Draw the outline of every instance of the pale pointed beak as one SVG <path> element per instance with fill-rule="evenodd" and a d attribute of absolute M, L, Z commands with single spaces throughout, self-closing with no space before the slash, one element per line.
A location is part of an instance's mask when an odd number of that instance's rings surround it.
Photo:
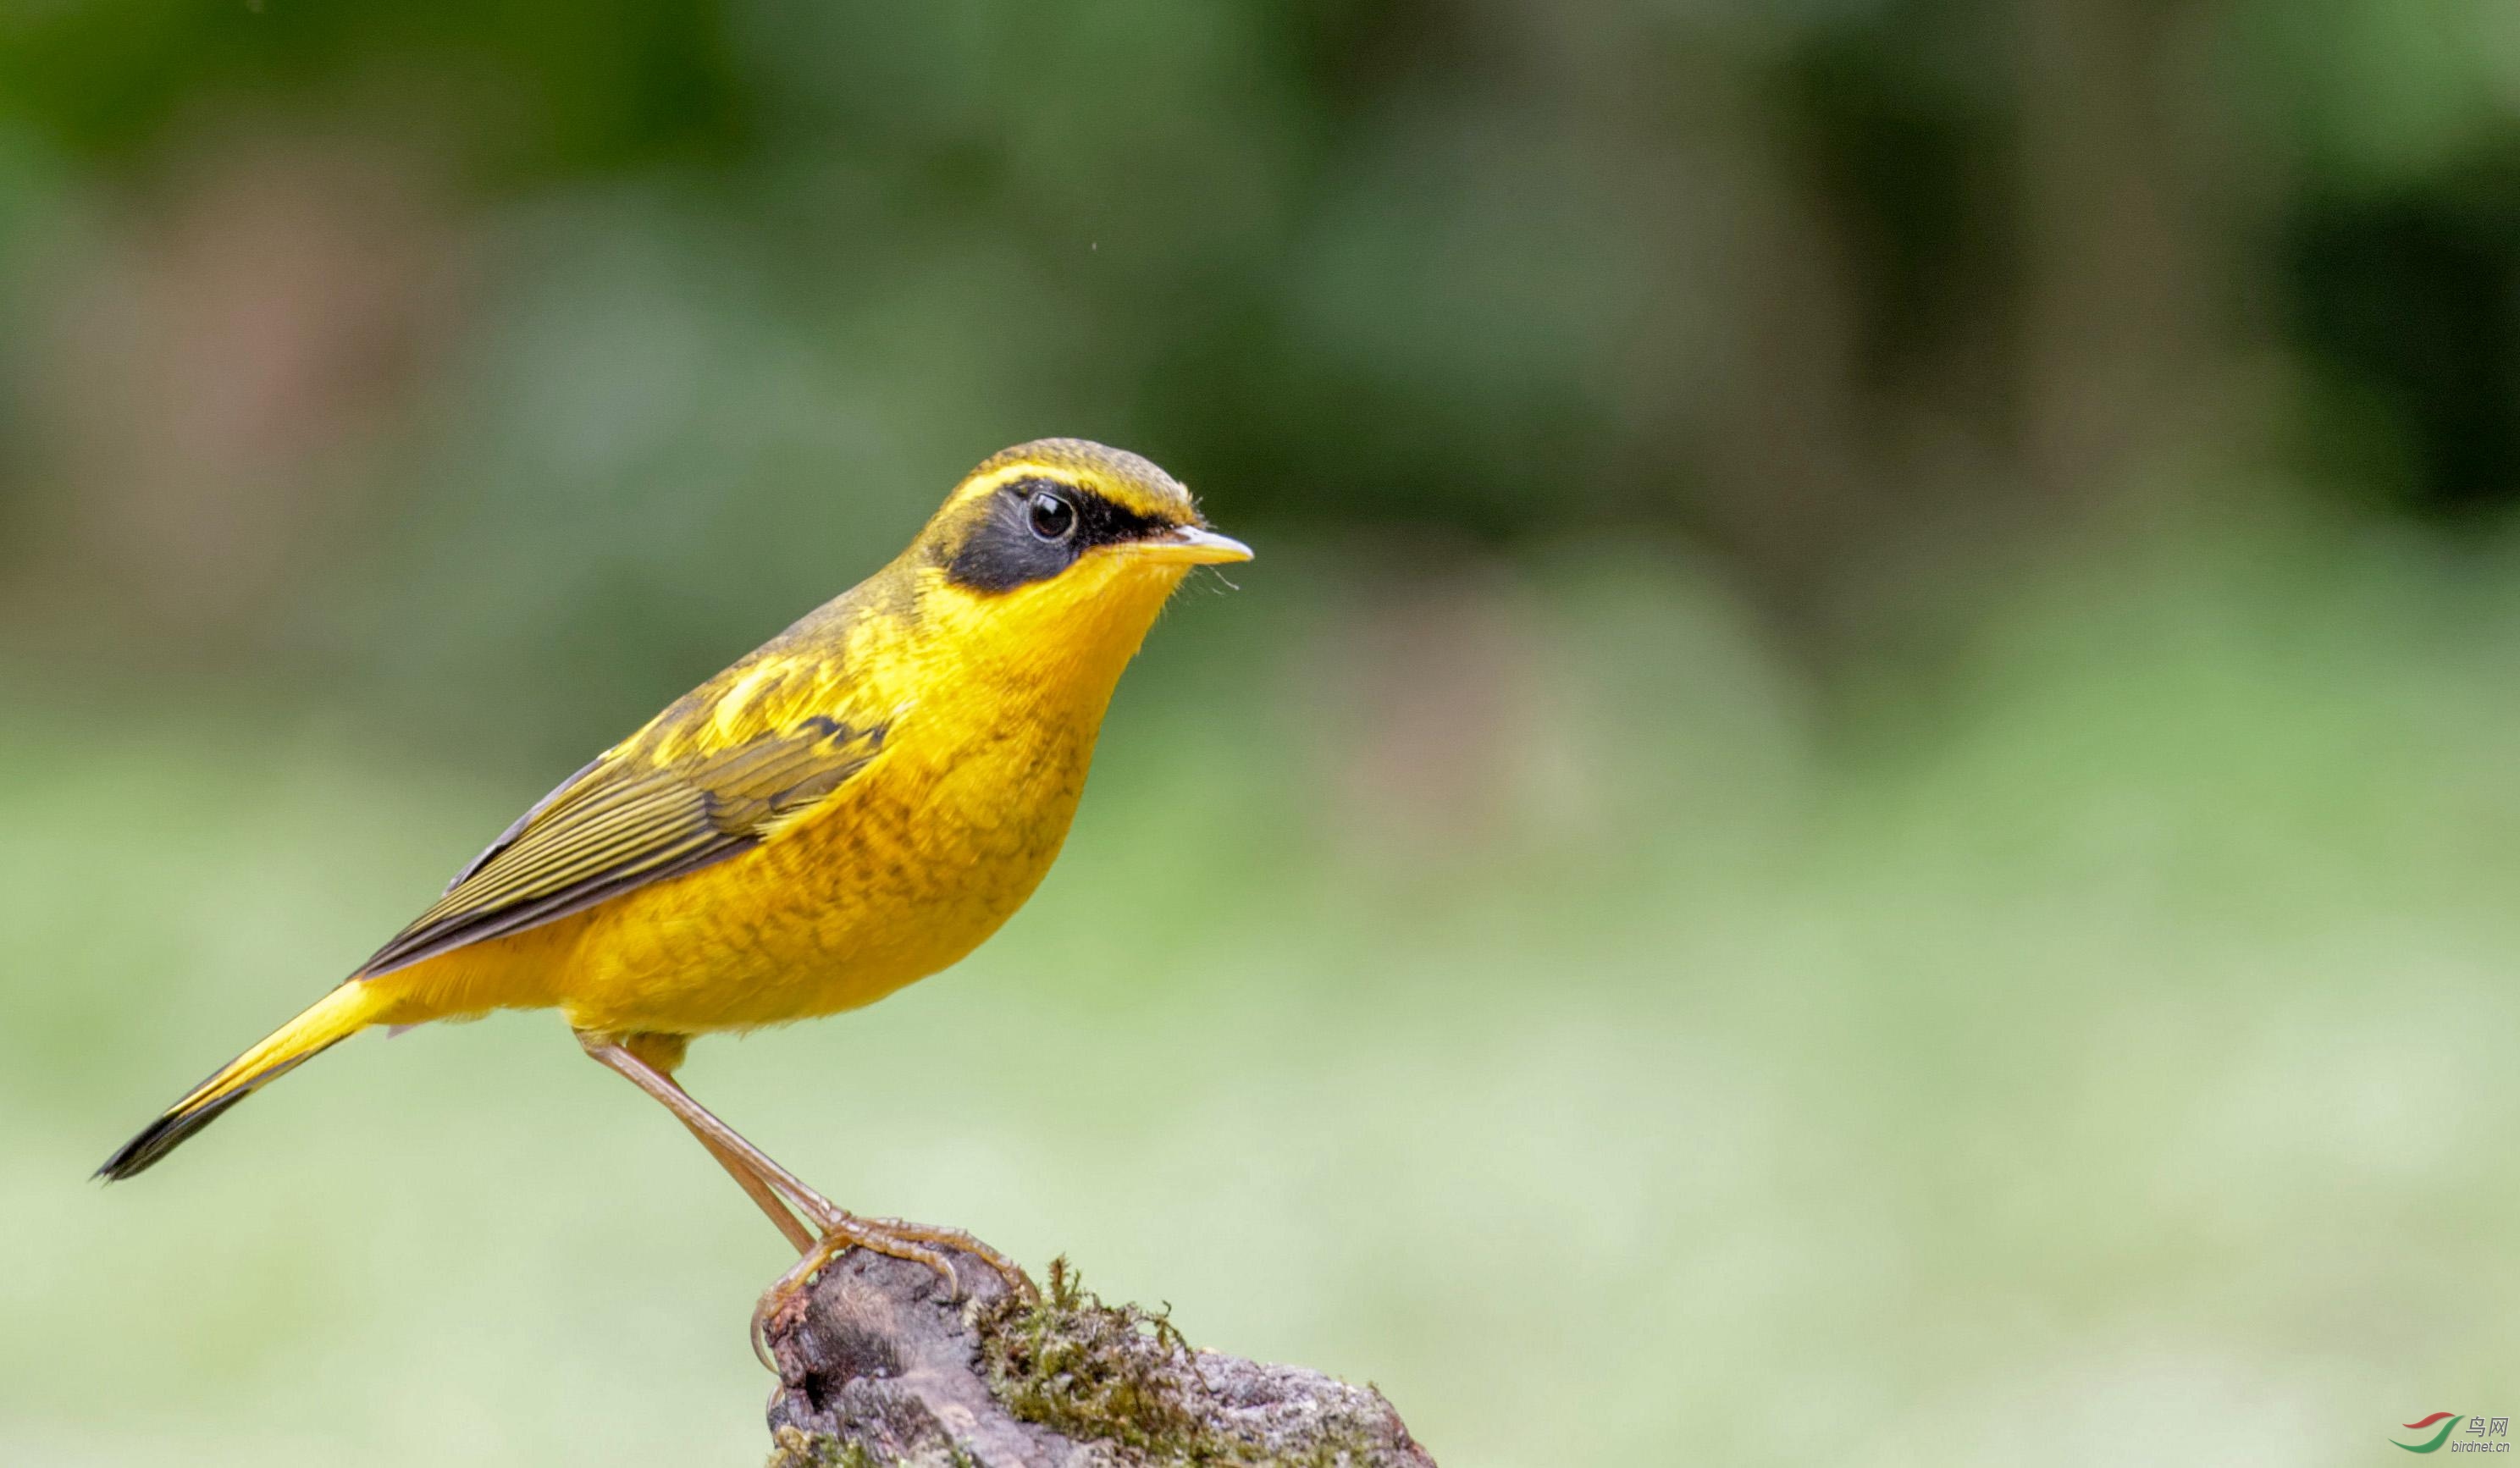
<path fill-rule="evenodd" d="M 1127 543 L 1130 553 L 1139 559 L 1162 563 L 1197 565 L 1230 563 L 1251 560 L 1254 552 L 1240 542 L 1202 528 L 1188 526 L 1176 526 L 1158 535 Z"/>

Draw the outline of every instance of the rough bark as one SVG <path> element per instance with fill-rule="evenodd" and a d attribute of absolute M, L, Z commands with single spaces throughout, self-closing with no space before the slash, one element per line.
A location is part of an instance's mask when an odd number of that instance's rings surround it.
<path fill-rule="evenodd" d="M 1381 1395 L 1303 1368 L 1265 1364 L 1191 1349 L 1160 1312 L 1103 1305 L 1056 1265 L 1038 1302 L 1015 1297 L 979 1259 L 953 1255 L 968 1298 L 954 1302 L 940 1278 L 922 1266 L 856 1250 L 844 1256 L 766 1321 L 765 1334 L 781 1381 L 769 1406 L 773 1468 L 1145 1468 L 1178 1464 L 1219 1468 L 1435 1468 Z"/>

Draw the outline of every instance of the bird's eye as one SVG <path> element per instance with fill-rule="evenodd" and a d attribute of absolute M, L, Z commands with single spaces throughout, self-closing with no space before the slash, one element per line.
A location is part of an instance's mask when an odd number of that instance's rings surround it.
<path fill-rule="evenodd" d="M 1066 498 L 1049 491 L 1034 493 L 1028 503 L 1028 520 L 1033 533 L 1042 540 L 1053 542 L 1065 540 L 1074 532 L 1077 519 L 1076 509 Z"/>

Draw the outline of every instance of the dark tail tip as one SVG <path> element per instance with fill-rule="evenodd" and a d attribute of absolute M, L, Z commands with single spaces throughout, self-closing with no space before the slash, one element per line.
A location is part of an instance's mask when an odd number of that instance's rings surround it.
<path fill-rule="evenodd" d="M 139 1175 L 251 1092 L 249 1088 L 242 1088 L 195 1109 L 163 1115 L 125 1143 L 96 1171 L 95 1177 L 112 1182 Z"/>

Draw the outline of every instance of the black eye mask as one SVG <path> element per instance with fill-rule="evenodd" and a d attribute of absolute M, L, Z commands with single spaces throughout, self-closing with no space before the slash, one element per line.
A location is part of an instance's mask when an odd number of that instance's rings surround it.
<path fill-rule="evenodd" d="M 1002 486 L 958 547 L 943 561 L 948 578 L 959 585 L 981 593 L 1002 593 L 1060 574 L 1093 547 L 1143 540 L 1174 528 L 1171 521 L 1135 512 L 1088 490 L 1047 478 L 1026 478 Z M 1037 519 L 1055 524 L 1062 522 L 1057 514 L 1035 516 L 1033 499 L 1040 494 L 1057 495 L 1074 509 L 1064 535 L 1047 539 L 1035 529 Z"/>

